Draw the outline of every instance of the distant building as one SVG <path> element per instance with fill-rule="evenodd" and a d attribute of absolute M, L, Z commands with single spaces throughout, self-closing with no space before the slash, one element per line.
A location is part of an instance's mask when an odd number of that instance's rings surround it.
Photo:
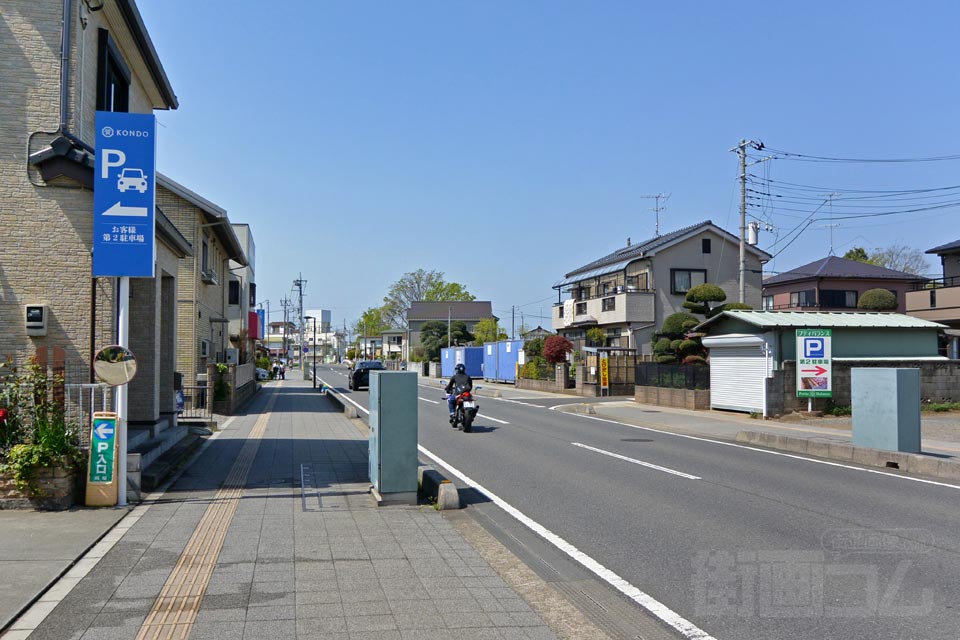
<path fill-rule="evenodd" d="M 421 330 L 424 323 L 431 321 L 461 321 L 465 323 L 468 331 L 472 333 L 476 325 L 481 319 L 493 317 L 491 301 L 458 301 L 438 302 L 416 301 L 411 304 L 406 314 L 408 338 L 403 358 L 408 361 L 410 350 L 421 345 Z"/>

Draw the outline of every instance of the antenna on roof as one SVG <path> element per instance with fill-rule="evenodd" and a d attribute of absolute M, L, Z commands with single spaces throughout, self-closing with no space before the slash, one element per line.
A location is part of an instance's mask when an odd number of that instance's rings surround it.
<path fill-rule="evenodd" d="M 642 196 L 643 199 L 655 199 L 655 206 L 652 210 L 655 214 L 655 237 L 659 237 L 659 213 L 667 207 L 661 205 L 661 199 L 664 203 L 669 199 L 672 194 L 665 194 L 661 193 L 654 195 Z"/>
<path fill-rule="evenodd" d="M 627 247 L 630 247 L 631 245 L 631 238 L 629 237 L 627 237 L 626 244 Z"/>

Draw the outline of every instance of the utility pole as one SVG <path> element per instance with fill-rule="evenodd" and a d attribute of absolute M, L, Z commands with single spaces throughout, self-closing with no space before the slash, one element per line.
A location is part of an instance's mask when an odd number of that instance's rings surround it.
<path fill-rule="evenodd" d="M 513 304 L 511 307 L 511 340 L 515 339 L 515 322 L 516 308 Z"/>
<path fill-rule="evenodd" d="M 666 194 L 661 193 L 654 195 L 640 196 L 644 199 L 655 199 L 655 206 L 652 210 L 655 214 L 655 237 L 659 237 L 659 215 L 666 207 L 660 204 L 662 199 L 664 203 L 669 199 L 672 194 Z"/>
<path fill-rule="evenodd" d="M 451 306 L 448 305 L 448 343 L 448 348 L 451 347 L 451 329 L 452 323 Z"/>
<path fill-rule="evenodd" d="M 306 367 L 305 358 L 303 357 L 304 337 L 303 295 L 303 290 L 307 281 L 302 278 L 302 273 L 300 273 L 298 278 L 294 280 L 293 285 L 298 291 L 298 317 L 300 353 L 298 355 L 300 362 L 302 372 L 306 373 Z"/>
<path fill-rule="evenodd" d="M 737 146 L 729 150 L 738 154 L 740 165 L 739 177 L 740 183 L 740 206 L 739 249 L 739 302 L 744 304 L 746 296 L 746 237 L 747 231 L 746 214 L 747 202 L 746 197 L 747 165 L 747 151 L 749 147 L 759 151 L 764 148 L 763 142 L 742 139 Z M 750 163 L 752 165 L 771 159 L 769 156 Z"/>

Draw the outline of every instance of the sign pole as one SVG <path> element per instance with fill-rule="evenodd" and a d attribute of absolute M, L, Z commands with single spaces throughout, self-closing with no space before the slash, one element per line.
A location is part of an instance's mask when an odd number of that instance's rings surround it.
<path fill-rule="evenodd" d="M 123 384 L 116 387 L 117 424 L 118 470 L 118 506 L 127 506 L 127 419 L 128 397 L 128 384 Z M 129 348 L 129 295 L 130 277 L 123 276 L 119 278 L 118 307 L 118 344 L 125 348 Z"/>

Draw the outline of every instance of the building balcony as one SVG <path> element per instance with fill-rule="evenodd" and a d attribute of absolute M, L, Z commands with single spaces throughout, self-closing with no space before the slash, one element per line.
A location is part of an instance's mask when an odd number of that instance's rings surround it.
<path fill-rule="evenodd" d="M 652 290 L 624 292 L 585 299 L 568 301 L 552 306 L 552 329 L 557 330 L 571 327 L 596 325 L 600 326 L 630 323 L 642 323 L 647 324 L 655 322 L 655 296 Z"/>
<path fill-rule="evenodd" d="M 947 278 L 929 281 L 922 285 L 918 284 L 915 290 L 906 292 L 905 312 L 909 315 L 926 320 L 948 324 L 960 322 L 960 278 Z"/>

